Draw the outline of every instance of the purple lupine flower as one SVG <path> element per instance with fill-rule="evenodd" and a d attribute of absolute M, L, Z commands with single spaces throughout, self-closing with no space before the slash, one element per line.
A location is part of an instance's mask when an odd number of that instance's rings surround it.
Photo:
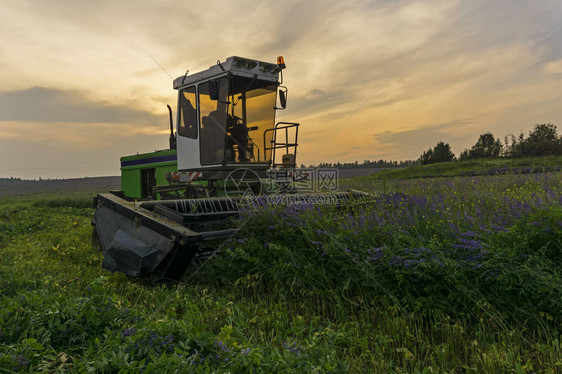
<path fill-rule="evenodd" d="M 135 327 L 129 327 L 131 328 L 126 328 L 121 332 L 121 336 L 124 338 L 134 335 L 135 335 L 136 331 L 137 331 Z"/>
<path fill-rule="evenodd" d="M 298 355 L 304 352 L 304 350 L 299 344 L 295 343 L 291 344 L 285 341 L 283 341 L 283 344 L 284 348 L 297 355 Z"/>
<path fill-rule="evenodd" d="M 371 248 L 367 249 L 367 253 L 370 255 L 367 259 L 367 261 L 376 261 L 380 260 L 383 256 L 383 249 L 387 247 L 380 247 L 378 248 Z"/>
<path fill-rule="evenodd" d="M 468 232 L 464 232 L 460 234 L 461 237 L 465 237 L 472 238 L 476 237 L 478 234 L 476 232 L 472 231 L 466 231 Z"/>
<path fill-rule="evenodd" d="M 27 358 L 21 354 L 17 354 L 19 355 L 12 355 L 12 359 L 20 366 L 24 366 L 29 364 L 29 360 L 27 360 Z"/>
<path fill-rule="evenodd" d="M 494 231 L 499 232 L 508 232 L 508 231 L 505 227 L 498 225 L 493 225 L 492 228 Z"/>
<path fill-rule="evenodd" d="M 477 250 L 482 248 L 482 243 L 478 240 L 460 238 L 459 240 L 460 244 L 456 244 L 452 246 L 457 249 L 473 250 Z"/>

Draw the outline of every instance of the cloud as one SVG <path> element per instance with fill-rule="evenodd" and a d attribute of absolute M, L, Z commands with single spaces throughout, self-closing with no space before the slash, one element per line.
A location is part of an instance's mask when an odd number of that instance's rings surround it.
<path fill-rule="evenodd" d="M 165 121 L 165 116 L 157 116 L 149 112 L 135 108 L 131 105 L 122 105 L 112 104 L 108 102 L 92 101 L 82 92 L 74 90 L 69 90 L 41 87 L 33 87 L 28 89 L 13 91 L 0 92 L 0 121 L 52 122 L 99 123 L 107 123 L 116 124 L 120 123 L 131 124 L 136 124 L 140 126 L 153 125 Z"/>
<path fill-rule="evenodd" d="M 459 135 L 458 130 L 469 126 L 474 123 L 472 119 L 460 119 L 448 123 L 444 123 L 423 125 L 418 128 L 400 131 L 386 131 L 373 136 L 379 146 L 387 148 L 399 146 L 405 148 L 413 148 L 420 151 L 427 147 L 435 145 L 440 140 L 447 142 L 463 140 L 468 137 L 464 135 Z"/>
<path fill-rule="evenodd" d="M 550 62 L 545 65 L 544 69 L 545 73 L 550 74 L 562 74 L 562 59 L 558 59 L 560 60 L 552 61 Z"/>
<path fill-rule="evenodd" d="M 491 131 L 499 136 L 526 131 L 537 121 L 562 122 L 560 85 L 562 81 L 562 3 L 558 0 L 531 2 L 526 0 L 470 1 L 430 0 L 410 1 L 370 0 L 250 1 L 226 2 L 219 0 L 180 2 L 169 0 L 97 0 L 48 0 L 41 2 L 8 2 L 0 15 L 0 33 L 7 35 L 0 48 L 0 81 L 4 90 L 0 95 L 0 141 L 10 142 L 19 127 L 35 124 L 34 131 L 54 141 L 94 146 L 83 134 L 96 126 L 96 135 L 118 154 L 125 146 L 132 151 L 143 151 L 152 142 L 161 142 L 158 128 L 167 129 L 167 115 L 163 103 L 174 103 L 176 93 L 171 87 L 171 80 L 147 54 L 151 55 L 174 77 L 183 75 L 188 68 L 192 74 L 234 54 L 269 61 L 282 54 L 288 64 L 283 76 L 290 92 L 288 109 L 277 113 L 279 120 L 301 122 L 299 156 L 302 162 L 348 161 L 386 157 L 397 159 L 414 158 L 441 139 L 460 149 L 474 142 L 480 133 Z M 319 152 L 312 152 L 410 55 L 410 62 L 348 122 Z M 51 147 L 48 152 L 60 152 L 78 147 Z"/>

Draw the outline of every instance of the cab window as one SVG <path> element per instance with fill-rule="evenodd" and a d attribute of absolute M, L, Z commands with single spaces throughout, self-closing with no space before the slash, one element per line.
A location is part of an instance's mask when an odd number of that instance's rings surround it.
<path fill-rule="evenodd" d="M 182 90 L 179 99 L 180 114 L 180 118 L 178 126 L 178 135 L 193 138 L 197 138 L 197 117 L 196 92 L 194 86 Z"/>

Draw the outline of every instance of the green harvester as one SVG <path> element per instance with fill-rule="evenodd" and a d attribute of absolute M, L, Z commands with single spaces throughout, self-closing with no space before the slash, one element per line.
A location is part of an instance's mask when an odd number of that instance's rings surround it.
<path fill-rule="evenodd" d="M 173 86 L 178 92 L 177 113 L 175 127 L 171 107 L 168 106 L 170 125 L 169 149 L 121 157 L 121 190 L 98 194 L 94 200 L 96 209 L 93 219 L 93 242 L 104 254 L 102 266 L 112 272 L 122 272 L 129 276 L 178 281 L 190 267 L 194 269 L 216 252 L 221 243 L 239 230 L 235 223 L 242 209 L 257 209 L 263 205 L 264 180 L 274 172 L 284 171 L 288 176 L 295 169 L 299 123 L 275 122 L 276 111 L 285 109 L 287 101 L 287 89 L 283 84 L 284 58 L 280 57 L 273 63 L 233 56 L 201 72 L 191 75 L 186 74 L 174 80 Z M 359 194 L 354 192 L 332 193 L 330 202 L 342 205 Z"/>

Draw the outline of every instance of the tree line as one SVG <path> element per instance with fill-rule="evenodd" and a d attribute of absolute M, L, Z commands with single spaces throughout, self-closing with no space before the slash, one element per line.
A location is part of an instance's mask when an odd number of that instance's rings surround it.
<path fill-rule="evenodd" d="M 556 124 L 548 123 L 543 124 L 535 124 L 527 137 L 522 133 L 517 137 L 511 134 L 506 136 L 503 143 L 490 132 L 485 133 L 480 135 L 476 143 L 469 149 L 463 150 L 459 155 L 458 160 L 462 160 L 493 158 L 505 157 L 511 158 L 541 156 L 562 155 L 562 135 L 558 136 Z M 422 153 L 418 160 L 421 165 L 427 164 L 452 161 L 457 159 L 448 143 L 441 141 L 434 147 L 427 150 Z"/>
<path fill-rule="evenodd" d="M 375 161 L 365 160 L 361 163 L 357 162 L 359 161 L 344 163 L 339 162 L 333 163 L 321 163 L 317 165 L 308 165 L 309 168 L 315 167 L 322 168 L 352 169 L 373 168 L 388 168 L 409 166 L 416 165 L 420 162 L 416 160 L 390 161 L 385 160 L 381 160 Z M 304 168 L 306 167 L 304 164 L 300 166 Z"/>

